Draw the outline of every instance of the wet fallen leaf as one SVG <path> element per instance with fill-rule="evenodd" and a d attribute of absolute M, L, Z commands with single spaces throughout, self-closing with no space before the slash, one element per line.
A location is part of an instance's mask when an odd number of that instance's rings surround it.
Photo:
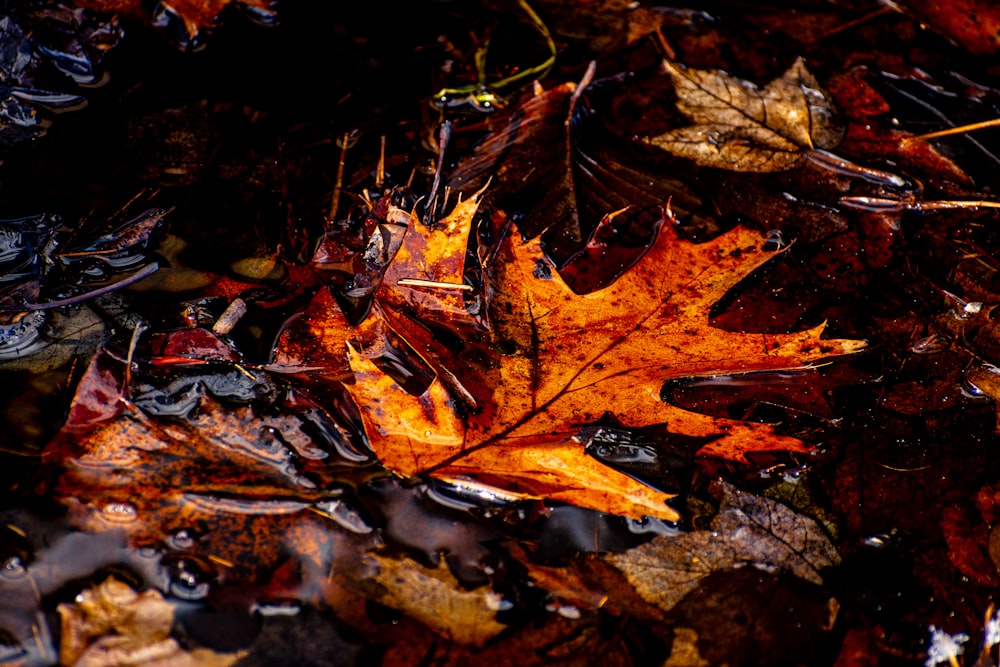
<path fill-rule="evenodd" d="M 103 583 L 81 592 L 73 604 L 62 604 L 57 608 L 62 621 L 62 638 L 60 648 L 60 664 L 78 667 L 111 667 L 141 664 L 162 667 L 227 667 L 242 658 L 241 654 L 220 654 L 207 649 L 185 651 L 176 640 L 170 637 L 174 619 L 174 607 L 153 589 L 138 593 L 124 583 L 110 576 Z"/>
<path fill-rule="evenodd" d="M 724 482 L 716 487 L 721 496 L 721 506 L 709 529 L 673 536 L 660 536 L 649 543 L 624 553 L 609 556 L 608 560 L 622 571 L 644 599 L 668 611 L 699 586 L 701 580 L 715 572 L 726 571 L 736 567 L 754 566 L 769 571 L 781 570 L 815 584 L 822 584 L 821 570 L 840 563 L 840 556 L 825 533 L 813 519 L 797 514 L 782 504 L 741 491 Z"/>
<path fill-rule="evenodd" d="M 356 534 L 371 532 L 339 491 L 326 488 L 332 477 L 370 459 L 370 455 L 351 448 L 343 449 L 345 432 L 321 409 L 301 395 L 285 394 L 274 404 L 276 388 L 263 372 L 254 373 L 218 357 L 228 351 L 208 330 L 183 329 L 153 345 L 168 352 L 181 341 L 199 344 L 211 362 L 171 354 L 172 365 L 143 367 L 123 392 L 123 360 L 103 350 L 96 356 L 81 381 L 66 424 L 43 455 L 63 469 L 53 494 L 67 502 L 77 526 L 96 532 L 123 528 L 134 544 L 155 544 L 176 531 L 199 533 L 205 539 L 199 548 L 200 555 L 224 564 L 220 575 L 238 576 L 278 562 L 284 553 L 310 549 L 307 545 L 289 546 L 293 526 L 316 520 L 345 525 Z M 284 537 L 277 541 L 260 538 L 276 530 Z"/>
<path fill-rule="evenodd" d="M 821 339 L 822 326 L 798 333 L 777 335 L 740 334 L 716 330 L 708 325 L 708 308 L 736 282 L 769 259 L 757 234 L 739 227 L 701 246 L 680 240 L 671 229 L 661 231 L 649 253 L 612 286 L 584 297 L 575 295 L 561 280 L 536 240 L 526 242 L 509 232 L 484 270 L 486 287 L 475 316 L 464 306 L 459 285 L 454 253 L 469 231 L 475 211 L 475 203 L 449 224 L 438 227 L 411 224 L 376 298 L 381 307 L 374 315 L 424 357 L 438 376 L 424 391 L 406 391 L 399 371 L 387 373 L 374 362 L 381 348 L 364 339 L 365 326 L 352 330 L 338 313 L 327 308 L 325 316 L 291 322 L 278 342 L 276 357 L 290 356 L 308 368 L 309 347 L 320 343 L 320 358 L 348 359 L 355 380 L 346 386 L 358 406 L 371 445 L 385 466 L 407 475 L 425 472 L 463 486 L 487 485 L 515 497 L 541 497 L 632 517 L 648 515 L 674 520 L 677 514 L 665 505 L 666 495 L 596 462 L 574 438 L 580 428 L 606 416 L 629 428 L 667 422 L 672 432 L 714 438 L 700 453 L 743 461 L 745 452 L 778 449 L 807 450 L 801 441 L 776 435 L 770 427 L 702 416 L 664 405 L 658 395 L 661 384 L 671 378 L 805 367 L 821 357 L 854 352 L 864 345 L 858 341 Z M 489 337 L 492 349 L 470 348 L 464 355 L 473 362 L 458 362 L 454 348 L 443 344 L 428 327 L 451 322 Z M 286 353 L 302 340 L 307 341 L 305 352 Z"/>
<path fill-rule="evenodd" d="M 802 60 L 798 59 L 782 76 L 762 88 L 721 71 L 689 68 L 667 61 L 663 65 L 674 83 L 678 98 L 677 108 L 693 121 L 694 125 L 673 130 L 650 139 L 650 143 L 671 153 L 694 160 L 699 165 L 737 171 L 774 172 L 792 169 L 802 161 L 807 151 L 835 147 L 843 135 L 843 129 L 836 120 L 836 110 Z"/>
<path fill-rule="evenodd" d="M 428 568 L 408 559 L 395 559 L 372 552 L 364 557 L 375 570 L 370 578 L 381 587 L 381 592 L 372 598 L 379 603 L 404 612 L 446 637 L 460 644 L 480 646 L 504 630 L 506 626 L 496 621 L 496 612 L 500 607 L 502 596 L 485 587 L 469 591 L 462 590 L 454 576 L 442 565 L 435 569 Z"/>

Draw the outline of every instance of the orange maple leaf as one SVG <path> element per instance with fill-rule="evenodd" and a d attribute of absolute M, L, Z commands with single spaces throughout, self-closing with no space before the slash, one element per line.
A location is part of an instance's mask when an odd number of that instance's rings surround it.
<path fill-rule="evenodd" d="M 371 315 L 359 328 L 349 327 L 324 290 L 306 313 L 288 325 L 277 341 L 276 363 L 308 366 L 312 358 L 338 359 L 354 378 L 346 385 L 360 412 L 371 446 L 385 466 L 404 475 L 426 474 L 458 485 L 526 497 L 545 498 L 628 516 L 650 515 L 674 521 L 678 515 L 664 503 L 670 497 L 589 457 L 574 436 L 582 427 L 609 415 L 627 428 L 666 423 L 672 432 L 713 438 L 699 453 L 742 461 L 745 452 L 782 449 L 808 451 L 801 441 L 776 434 L 770 426 L 708 417 L 663 404 L 658 395 L 664 381 L 684 377 L 805 368 L 823 357 L 852 353 L 864 346 L 859 340 L 821 340 L 822 325 L 803 332 L 776 335 L 726 332 L 709 326 L 709 308 L 737 282 L 774 255 L 762 251 L 762 239 L 753 231 L 738 227 L 700 246 L 681 240 L 670 229 L 662 231 L 646 255 L 612 286 L 587 295 L 576 295 L 564 283 L 544 255 L 538 240 L 524 241 L 509 232 L 483 267 L 484 289 L 470 300 L 461 279 L 465 245 L 478 202 L 473 196 L 437 225 L 427 226 L 412 219 L 400 249 L 386 272 Z M 407 393 L 398 368 L 387 373 L 377 332 L 385 327 L 418 354 L 438 375 L 422 393 Z M 485 340 L 486 355 L 473 343 L 459 350 L 439 334 L 447 325 L 474 332 Z"/>

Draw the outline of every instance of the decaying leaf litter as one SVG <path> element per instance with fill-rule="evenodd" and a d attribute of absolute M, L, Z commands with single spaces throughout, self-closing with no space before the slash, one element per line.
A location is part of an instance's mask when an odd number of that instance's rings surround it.
<path fill-rule="evenodd" d="M 421 2 L 388 21 L 328 9 L 281 8 L 276 27 L 269 7 L 194 3 L 156 11 L 129 4 L 5 9 L 12 89 L 0 177 L 12 218 L 4 223 L 3 363 L 8 376 L 3 576 L 4 660 L 30 664 L 232 664 L 355 664 L 460 664 L 491 658 L 524 665 L 618 661 L 623 664 L 994 664 L 992 588 L 995 584 L 995 247 L 991 126 L 941 135 L 942 130 L 998 117 L 986 21 L 955 25 L 922 4 L 749 9 L 721 3 L 706 12 L 593 1 L 571 17 L 551 2 L 479 5 L 473 15 Z M 321 105 L 304 62 L 327 62 L 337 105 Z M 359 37 L 335 43 L 336 62 L 315 45 L 326 30 Z"/>

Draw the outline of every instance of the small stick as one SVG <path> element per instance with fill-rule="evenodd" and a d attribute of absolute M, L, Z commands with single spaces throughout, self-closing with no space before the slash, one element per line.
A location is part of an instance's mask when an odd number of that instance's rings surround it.
<path fill-rule="evenodd" d="M 978 130 L 992 128 L 1000 126 L 1000 118 L 959 126 L 906 138 L 908 140 L 923 139 L 921 140 L 931 139 L 965 133 Z"/>
<path fill-rule="evenodd" d="M 334 223 L 336 219 L 336 215 L 338 211 L 343 181 L 347 150 L 348 150 L 350 134 L 346 133 L 342 136 L 341 151 L 336 175 L 334 189 L 331 198 L 331 205 L 327 219 L 328 224 Z"/>
<path fill-rule="evenodd" d="M 913 210 L 921 211 L 963 209 L 988 208 L 1000 208 L 1000 202 L 984 200 L 936 200 L 922 201 L 914 199 L 900 199 L 877 197 L 855 196 L 846 196 L 839 199 L 841 205 L 873 211 L 890 211 Z"/>
<path fill-rule="evenodd" d="M 207 557 L 210 561 L 227 568 L 234 568 L 234 563 L 228 560 L 224 559 L 220 557 L 209 554 Z"/>
<path fill-rule="evenodd" d="M 244 300 L 240 298 L 235 298 L 229 305 L 214 324 L 212 328 L 213 332 L 220 335 L 228 334 L 247 311 L 247 305 Z"/>
<path fill-rule="evenodd" d="M 380 156 L 377 164 L 375 185 L 378 188 L 382 189 L 385 178 L 385 157 L 386 139 L 385 135 L 382 134 L 380 144 Z"/>
<path fill-rule="evenodd" d="M 139 322 L 133 329 L 126 358 L 123 381 L 120 393 L 123 398 L 127 396 L 128 390 L 131 383 L 131 376 L 132 366 L 139 339 L 142 334 L 147 328 L 145 324 Z"/>
<path fill-rule="evenodd" d="M 473 291 L 474 288 L 470 285 L 458 283 L 454 283 L 419 279 L 404 278 L 397 281 L 398 285 L 414 287 L 422 287 L 436 289 L 447 289 L 465 291 Z"/>
<path fill-rule="evenodd" d="M 443 169 L 445 154 L 451 136 L 452 124 L 450 120 L 446 120 L 441 125 L 439 129 L 438 148 L 438 157 L 433 181 L 423 222 L 428 225 L 432 222 L 437 206 L 437 198 L 438 192 L 441 182 L 441 176 Z"/>
<path fill-rule="evenodd" d="M 820 41 L 854 28 L 876 18 L 894 11 L 901 12 L 900 8 L 894 3 L 889 3 L 884 6 L 852 20 L 846 22 L 835 27 L 804 43 L 804 45 L 812 45 Z"/>
<path fill-rule="evenodd" d="M 112 220 L 121 215 L 136 201 L 146 192 L 147 188 L 142 188 L 139 192 L 128 201 L 115 212 L 109 219 Z M 150 198 L 157 193 L 155 191 Z"/>

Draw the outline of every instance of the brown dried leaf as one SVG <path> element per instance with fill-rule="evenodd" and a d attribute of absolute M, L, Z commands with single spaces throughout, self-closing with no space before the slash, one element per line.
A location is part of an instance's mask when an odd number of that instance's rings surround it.
<path fill-rule="evenodd" d="M 796 513 L 780 503 L 744 492 L 726 483 L 719 483 L 717 487 L 723 496 L 720 509 L 709 529 L 673 536 L 661 536 L 646 544 L 624 553 L 609 556 L 608 560 L 622 571 L 643 598 L 669 611 L 711 573 L 753 564 L 768 571 L 781 570 L 813 583 L 822 584 L 820 570 L 840 563 L 839 553 L 815 520 Z"/>
<path fill-rule="evenodd" d="M 798 165 L 806 152 L 815 148 L 831 148 L 840 142 L 844 130 L 836 120 L 836 110 L 802 60 L 798 59 L 782 76 L 761 89 L 754 84 L 721 71 L 686 68 L 665 60 L 664 67 L 673 81 L 678 98 L 677 108 L 694 121 L 694 125 L 674 130 L 650 139 L 651 143 L 673 154 L 694 160 L 698 165 L 747 172 L 772 172 L 789 170 Z"/>

